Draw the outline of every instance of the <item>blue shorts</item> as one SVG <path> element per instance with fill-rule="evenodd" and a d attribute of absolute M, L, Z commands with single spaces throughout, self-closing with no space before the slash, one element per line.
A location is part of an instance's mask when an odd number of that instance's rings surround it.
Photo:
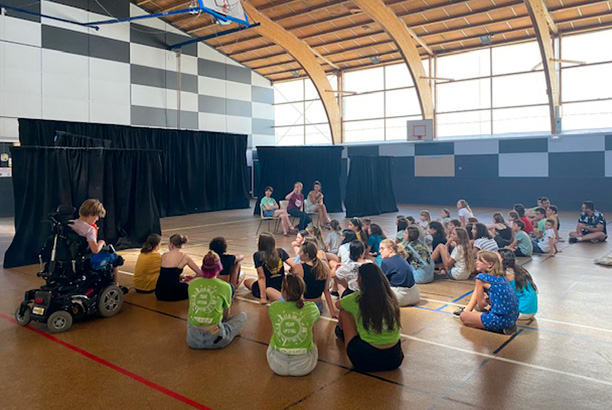
<path fill-rule="evenodd" d="M 516 322 L 511 315 L 506 315 L 502 316 L 491 312 L 481 314 L 481 321 L 485 329 L 490 331 L 497 332 L 503 332 L 503 330 L 512 327 Z"/>
<path fill-rule="evenodd" d="M 273 217 L 274 215 L 275 210 L 264 210 L 263 213 L 264 217 Z"/>

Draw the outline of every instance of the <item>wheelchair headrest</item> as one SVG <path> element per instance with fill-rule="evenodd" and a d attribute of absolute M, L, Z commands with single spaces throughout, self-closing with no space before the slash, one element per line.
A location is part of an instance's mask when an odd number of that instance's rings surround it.
<path fill-rule="evenodd" d="M 75 208 L 71 206 L 62 204 L 63 205 L 59 205 L 55 212 L 56 214 L 67 215 L 73 216 L 75 212 Z"/>

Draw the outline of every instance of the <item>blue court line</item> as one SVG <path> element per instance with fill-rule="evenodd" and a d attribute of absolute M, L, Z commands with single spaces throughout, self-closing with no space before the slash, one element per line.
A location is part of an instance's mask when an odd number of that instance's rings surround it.
<path fill-rule="evenodd" d="M 467 296 L 471 295 L 474 291 L 475 290 L 471 290 L 451 301 L 453 302 L 450 303 L 455 303 Z M 441 306 L 440 307 L 435 309 L 435 311 L 440 311 L 449 306 L 450 305 L 446 304 Z M 528 260 L 523 263 L 519 265 L 524 266 L 529 263 L 533 261 L 533 258 L 530 257 L 529 260 Z"/>

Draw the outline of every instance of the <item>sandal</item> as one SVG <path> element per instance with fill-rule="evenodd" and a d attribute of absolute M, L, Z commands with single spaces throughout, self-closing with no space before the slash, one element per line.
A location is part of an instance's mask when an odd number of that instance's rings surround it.
<path fill-rule="evenodd" d="M 455 317 L 459 317 L 461 314 L 465 309 L 466 308 L 462 307 L 453 312 L 453 314 Z"/>

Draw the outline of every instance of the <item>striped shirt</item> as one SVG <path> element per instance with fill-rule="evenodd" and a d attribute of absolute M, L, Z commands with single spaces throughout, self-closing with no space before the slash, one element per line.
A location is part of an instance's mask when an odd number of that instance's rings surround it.
<path fill-rule="evenodd" d="M 500 249 L 499 248 L 497 244 L 493 239 L 483 238 L 479 238 L 474 241 L 474 247 L 484 251 L 492 251 L 496 252 Z"/>

